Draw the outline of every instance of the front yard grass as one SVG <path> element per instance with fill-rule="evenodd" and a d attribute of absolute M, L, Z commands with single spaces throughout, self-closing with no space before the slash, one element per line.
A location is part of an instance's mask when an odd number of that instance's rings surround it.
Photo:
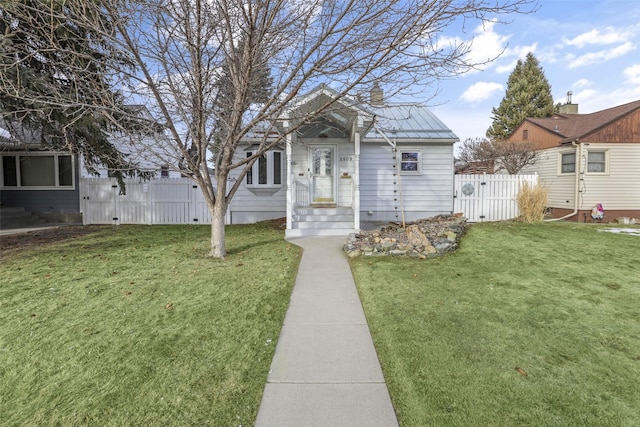
<path fill-rule="evenodd" d="M 76 239 L 3 256 L 0 266 L 0 408 L 1 425 L 76 426 L 168 425 L 175 426 L 246 426 L 253 425 L 301 256 L 299 248 L 284 241 L 283 232 L 267 224 L 227 227 L 228 257 L 224 260 L 204 258 L 209 246 L 209 226 L 131 226 L 107 227 L 102 231 Z"/>
<path fill-rule="evenodd" d="M 534 224 L 499 223 L 472 225 L 456 254 L 437 259 L 421 261 L 411 259 L 361 258 L 352 261 L 352 268 L 391 395 L 401 426 L 509 426 L 522 425 L 545 426 L 640 426 L 640 237 L 600 232 L 604 225 L 554 223 Z"/>

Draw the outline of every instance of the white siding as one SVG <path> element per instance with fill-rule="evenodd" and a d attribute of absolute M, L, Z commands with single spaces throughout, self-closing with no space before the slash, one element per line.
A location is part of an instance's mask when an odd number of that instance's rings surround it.
<path fill-rule="evenodd" d="M 585 149 L 585 159 L 589 150 L 594 150 L 598 151 L 607 150 L 608 159 L 607 172 L 603 174 L 585 172 L 580 209 L 589 209 L 598 203 L 602 204 L 605 210 L 635 210 L 640 209 L 640 144 L 623 143 L 617 144 L 612 143 L 600 144 L 591 143 Z"/>
<path fill-rule="evenodd" d="M 398 149 L 411 149 L 420 150 L 422 154 L 422 175 L 401 175 L 399 181 L 394 185 L 392 148 L 387 144 L 378 144 L 366 143 L 361 146 L 360 168 L 361 220 L 401 220 L 400 211 L 404 205 L 405 220 L 413 220 L 441 214 L 448 214 L 453 212 L 453 145 L 398 145 Z"/>
<path fill-rule="evenodd" d="M 337 206 L 352 207 L 353 177 L 355 170 L 355 148 L 354 144 L 345 139 L 326 138 L 303 139 L 298 143 L 294 143 L 292 147 L 292 162 L 294 163 L 292 167 L 293 180 L 302 184 L 310 188 L 310 158 L 309 147 L 312 145 L 322 145 L 324 144 L 337 146 L 337 167 L 336 171 L 337 189 Z M 349 178 L 340 178 L 346 173 Z"/>
<path fill-rule="evenodd" d="M 548 190 L 548 203 L 549 207 L 568 209 L 573 209 L 574 205 L 575 187 L 575 174 L 571 173 L 563 174 L 559 174 L 560 157 L 562 153 L 576 152 L 573 147 L 559 147 L 545 150 L 539 153 L 537 161 L 535 165 L 524 168 L 520 174 L 526 174 L 537 173 L 539 177 L 539 184 Z"/>
<path fill-rule="evenodd" d="M 286 217 L 286 157 L 283 149 L 282 151 L 282 165 L 283 169 L 282 182 L 282 186 L 275 188 L 248 188 L 246 184 L 246 176 L 244 179 L 233 198 L 228 210 L 228 217 L 231 224 L 243 224 L 252 223 L 264 220 Z M 234 161 L 239 161 L 247 156 L 244 148 L 236 150 Z M 240 173 L 240 169 L 236 169 L 230 172 L 230 186 L 235 182 Z"/>
<path fill-rule="evenodd" d="M 581 181 L 578 205 L 578 210 L 590 209 L 598 203 L 603 204 L 605 210 L 633 210 L 640 209 L 640 144 L 621 143 L 617 144 L 612 143 L 598 144 L 591 143 L 583 145 L 582 169 L 586 171 L 586 162 L 588 150 L 607 150 L 608 155 L 607 172 L 603 174 L 585 172 Z M 575 151 L 570 147 L 559 147 L 545 150 L 541 152 L 536 165 L 527 168 L 521 173 L 530 173 L 537 172 L 539 176 L 539 183 L 549 189 L 549 207 L 573 209 L 574 205 L 575 174 L 559 174 L 559 160 L 561 153 Z"/>

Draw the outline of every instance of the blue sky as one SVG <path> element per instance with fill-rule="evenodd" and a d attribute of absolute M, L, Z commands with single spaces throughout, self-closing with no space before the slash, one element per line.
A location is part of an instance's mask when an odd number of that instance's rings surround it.
<path fill-rule="evenodd" d="M 507 80 L 518 59 L 522 59 L 531 51 L 539 61 L 550 84 L 555 102 L 565 102 L 567 91 L 573 91 L 572 102 L 579 105 L 579 113 L 590 113 L 640 99 L 640 0 L 540 0 L 537 12 L 527 15 L 513 15 L 509 24 L 492 24 L 470 29 L 467 34 L 452 33 L 445 36 L 468 40 L 473 37 L 472 58 L 486 58 L 495 56 L 504 49 L 504 53 L 494 62 L 477 71 L 441 83 L 440 92 L 426 103 L 463 141 L 468 138 L 484 137 L 486 130 L 491 124 L 491 109 L 498 106 L 505 93 Z"/>

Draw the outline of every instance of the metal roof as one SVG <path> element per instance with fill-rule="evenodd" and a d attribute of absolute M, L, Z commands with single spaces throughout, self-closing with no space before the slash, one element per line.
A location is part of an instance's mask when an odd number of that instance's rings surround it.
<path fill-rule="evenodd" d="M 376 116 L 376 120 L 377 128 L 384 132 L 389 139 L 405 139 L 424 140 L 425 143 L 431 140 L 451 142 L 459 141 L 459 138 L 436 116 L 425 106 L 421 104 L 411 104 L 403 103 L 401 104 L 387 104 L 383 106 L 369 106 L 369 110 Z M 384 139 L 375 127 L 372 127 L 363 138 L 368 139 Z"/>

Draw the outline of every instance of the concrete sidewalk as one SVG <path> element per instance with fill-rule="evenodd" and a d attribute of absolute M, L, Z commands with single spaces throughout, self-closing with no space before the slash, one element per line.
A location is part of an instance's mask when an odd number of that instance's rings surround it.
<path fill-rule="evenodd" d="M 290 240 L 304 249 L 294 289 L 276 349 L 256 422 L 256 427 L 271 426 L 285 427 L 290 426 L 394 426 L 398 425 L 351 272 L 342 248 L 345 238 L 313 237 Z"/>

